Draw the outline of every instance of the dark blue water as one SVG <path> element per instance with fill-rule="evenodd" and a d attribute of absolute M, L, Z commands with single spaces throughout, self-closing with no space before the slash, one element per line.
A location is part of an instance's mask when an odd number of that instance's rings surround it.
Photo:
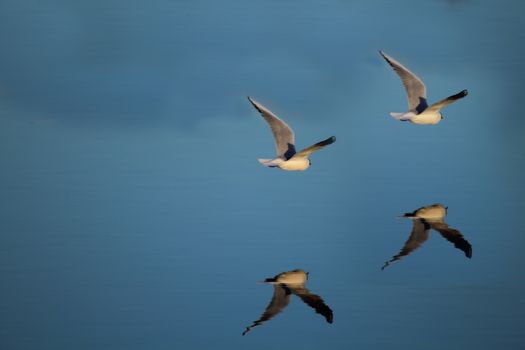
<path fill-rule="evenodd" d="M 25 2 L 4 0 L 0 5 L 0 300 L 0 342 L 3 349 L 247 349 L 288 348 L 495 349 L 522 349 L 525 342 L 524 262 L 525 123 L 520 106 L 525 97 L 524 5 L 519 1 L 441 1 L 271 2 L 155 1 Z M 244 97 L 251 94 L 295 128 L 298 149 L 335 134 L 338 142 L 313 155 L 311 168 L 299 174 L 261 167 L 255 159 L 273 157 L 274 148 L 269 129 Z M 434 127 L 395 122 L 387 113 L 406 111 L 405 94 L 398 77 L 376 52 L 381 48 L 417 73 L 426 82 L 430 103 L 467 88 L 470 96 L 443 110 L 444 120 Z M 460 231 L 473 247 L 472 260 L 434 231 L 421 248 L 381 272 L 381 266 L 401 249 L 413 224 L 396 216 L 435 202 L 448 206 L 447 224 Z M 293 295 L 286 310 L 242 337 L 243 330 L 261 315 L 272 297 L 273 287 L 255 282 L 298 267 L 310 273 L 306 288 L 323 298 L 335 314 L 332 325 Z"/>

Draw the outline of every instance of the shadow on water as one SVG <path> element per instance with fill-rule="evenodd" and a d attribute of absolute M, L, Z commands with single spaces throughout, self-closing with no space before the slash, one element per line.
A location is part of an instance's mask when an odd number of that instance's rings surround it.
<path fill-rule="evenodd" d="M 445 223 L 444 218 L 447 213 L 447 208 L 440 204 L 434 204 L 428 206 L 422 207 L 410 213 L 406 213 L 401 217 L 409 218 L 413 220 L 412 230 L 408 239 L 398 254 L 395 255 L 383 265 L 381 269 L 383 270 L 391 264 L 410 254 L 417 249 L 427 241 L 431 229 L 438 231 L 445 239 L 454 244 L 454 247 L 464 252 L 467 258 L 472 258 L 472 246 L 463 236 L 458 230 L 451 228 Z"/>
<path fill-rule="evenodd" d="M 269 320 L 286 308 L 289 303 L 291 294 L 295 294 L 306 304 L 312 308 L 318 313 L 325 317 L 328 323 L 333 323 L 333 312 L 325 303 L 319 295 L 312 294 L 305 286 L 309 274 L 300 269 L 290 271 L 281 273 L 272 278 L 268 278 L 262 283 L 273 284 L 274 292 L 271 300 L 260 318 L 252 323 L 242 334 L 243 336 L 253 328 L 260 325 L 264 322 Z"/>

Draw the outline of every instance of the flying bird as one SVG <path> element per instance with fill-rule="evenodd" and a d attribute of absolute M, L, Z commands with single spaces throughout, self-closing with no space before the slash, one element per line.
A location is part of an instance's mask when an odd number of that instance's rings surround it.
<path fill-rule="evenodd" d="M 268 123 L 275 139 L 277 155 L 275 159 L 258 159 L 260 163 L 268 167 L 277 167 L 283 170 L 292 171 L 302 171 L 307 169 L 311 164 L 309 157 L 312 153 L 322 148 L 335 142 L 336 138 L 332 136 L 325 140 L 319 142 L 296 153 L 294 132 L 284 121 L 279 118 L 268 109 L 250 97 L 247 97 L 249 101 Z"/>
<path fill-rule="evenodd" d="M 272 299 L 259 319 L 255 321 L 249 326 L 245 330 L 242 334 L 243 336 L 255 327 L 260 325 L 264 322 L 269 320 L 286 308 L 289 303 L 291 294 L 295 294 L 305 303 L 312 308 L 318 313 L 325 317 L 328 324 L 333 322 L 333 311 L 328 307 L 320 296 L 313 294 L 304 286 L 308 277 L 308 273 L 300 269 L 296 269 L 288 272 L 284 272 L 272 278 L 268 278 L 262 283 L 273 284 L 274 290 Z"/>
<path fill-rule="evenodd" d="M 440 122 L 443 117 L 440 111 L 445 107 L 468 95 L 468 91 L 464 90 L 435 103 L 429 106 L 427 103 L 426 88 L 423 82 L 413 73 L 397 61 L 382 51 L 379 51 L 382 56 L 396 72 L 401 79 L 408 95 L 408 99 L 409 111 L 404 113 L 397 113 L 391 112 L 390 115 L 397 120 L 405 121 L 409 121 L 416 124 L 436 124 Z"/>
<path fill-rule="evenodd" d="M 432 229 L 438 231 L 445 239 L 454 244 L 455 247 L 463 252 L 467 258 L 472 258 L 472 246 L 463 236 L 458 230 L 451 228 L 443 221 L 447 213 L 447 208 L 440 204 L 435 204 L 420 208 L 410 213 L 406 213 L 401 217 L 409 218 L 413 220 L 412 230 L 408 239 L 400 251 L 384 264 L 381 269 L 383 270 L 392 263 L 399 260 L 408 255 L 425 243 L 428 239 L 430 230 Z"/>

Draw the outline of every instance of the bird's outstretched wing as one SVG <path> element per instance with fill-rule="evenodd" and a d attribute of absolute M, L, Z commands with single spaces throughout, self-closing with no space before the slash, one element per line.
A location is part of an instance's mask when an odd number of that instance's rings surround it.
<path fill-rule="evenodd" d="M 255 321 L 249 326 L 245 330 L 242 334 L 243 336 L 247 333 L 253 328 L 272 318 L 279 313 L 288 305 L 290 298 L 291 293 L 289 288 L 282 284 L 274 284 L 274 292 L 272 298 L 270 302 L 263 313 L 259 319 Z"/>
<path fill-rule="evenodd" d="M 332 144 L 336 141 L 336 137 L 335 136 L 331 136 L 331 137 L 327 139 L 317 143 L 304 149 L 303 149 L 296 154 L 296 157 L 307 157 L 312 153 L 323 148 L 328 145 Z"/>
<path fill-rule="evenodd" d="M 275 140 L 277 156 L 285 159 L 286 160 L 290 159 L 296 152 L 295 147 L 295 140 L 293 131 L 286 123 L 279 118 L 268 109 L 250 97 L 248 99 L 255 109 L 259 112 L 269 125 L 273 134 Z"/>
<path fill-rule="evenodd" d="M 463 90 L 463 91 L 448 97 L 431 105 L 427 110 L 430 111 L 439 111 L 443 108 L 457 101 L 458 100 L 463 98 L 468 95 L 468 90 Z"/>
<path fill-rule="evenodd" d="M 408 98 L 409 111 L 411 111 L 418 114 L 425 110 L 428 106 L 426 98 L 426 88 L 423 82 L 413 73 L 396 60 L 386 54 L 382 51 L 379 51 L 382 56 L 396 72 L 401 79 L 406 90 Z"/>
<path fill-rule="evenodd" d="M 300 297 L 303 302 L 312 308 L 318 313 L 325 317 L 326 321 L 329 323 L 333 323 L 333 313 L 331 309 L 326 305 L 324 301 L 319 295 L 313 294 L 306 288 L 302 285 L 288 285 L 288 286 L 292 293 Z"/>
<path fill-rule="evenodd" d="M 410 235 L 408 239 L 405 243 L 403 247 L 398 254 L 394 256 L 383 265 L 381 269 L 383 270 L 387 267 L 392 263 L 403 258 L 403 257 L 408 255 L 421 246 L 428 239 L 429 235 L 430 226 L 425 220 L 421 219 L 413 219 L 413 227 Z"/>
<path fill-rule="evenodd" d="M 439 232 L 443 237 L 449 241 L 454 244 L 455 248 L 462 250 L 467 258 L 472 258 L 472 247 L 471 245 L 458 230 L 449 227 L 446 223 L 442 222 L 430 222 L 431 228 Z"/>

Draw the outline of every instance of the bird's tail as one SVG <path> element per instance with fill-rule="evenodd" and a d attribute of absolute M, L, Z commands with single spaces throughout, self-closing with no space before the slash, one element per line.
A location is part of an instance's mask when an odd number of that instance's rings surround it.
<path fill-rule="evenodd" d="M 277 284 L 277 280 L 274 278 L 266 278 L 265 280 L 257 281 L 257 284 Z"/>
<path fill-rule="evenodd" d="M 258 159 L 259 162 L 264 165 L 268 167 L 278 167 L 279 164 L 283 162 L 283 160 L 279 158 L 275 158 L 277 159 Z"/>
<path fill-rule="evenodd" d="M 411 120 L 414 116 L 414 114 L 409 112 L 410 113 L 401 113 L 391 112 L 390 114 L 394 119 L 402 121 L 407 121 Z"/>
<path fill-rule="evenodd" d="M 410 212 L 412 213 L 405 213 L 397 217 L 402 218 L 413 218 L 411 219 L 418 217 L 415 214 L 415 212 Z"/>
<path fill-rule="evenodd" d="M 262 282 L 267 283 L 274 283 L 276 282 L 276 278 L 267 278 Z"/>

